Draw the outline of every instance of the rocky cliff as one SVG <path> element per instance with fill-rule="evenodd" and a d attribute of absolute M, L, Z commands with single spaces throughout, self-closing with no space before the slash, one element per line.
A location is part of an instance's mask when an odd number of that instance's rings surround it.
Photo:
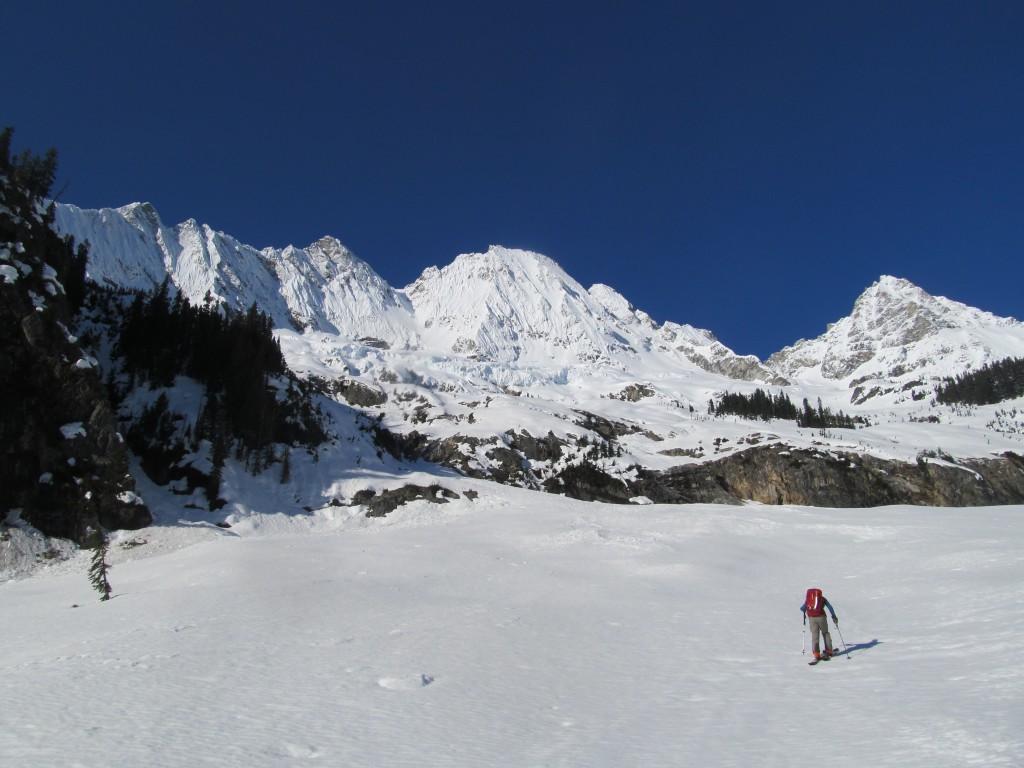
<path fill-rule="evenodd" d="M 1024 457 L 1010 452 L 1000 457 L 956 460 L 951 457 L 922 456 L 914 463 L 878 459 L 869 455 L 791 448 L 783 444 L 752 448 L 716 461 L 679 467 L 665 472 L 642 472 L 633 486 L 634 491 L 660 503 L 738 503 L 752 501 L 768 504 L 785 504 L 827 507 L 865 507 L 901 504 L 940 506 L 977 506 L 1024 503 Z"/>

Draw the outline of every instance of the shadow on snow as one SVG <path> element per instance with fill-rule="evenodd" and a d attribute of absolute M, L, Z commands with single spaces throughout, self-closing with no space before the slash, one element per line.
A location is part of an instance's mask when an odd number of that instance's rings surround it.
<path fill-rule="evenodd" d="M 864 650 L 875 647 L 883 641 L 877 639 L 873 639 L 868 642 L 847 645 L 841 649 L 834 649 L 834 657 L 839 656 L 848 655 L 855 651 Z"/>

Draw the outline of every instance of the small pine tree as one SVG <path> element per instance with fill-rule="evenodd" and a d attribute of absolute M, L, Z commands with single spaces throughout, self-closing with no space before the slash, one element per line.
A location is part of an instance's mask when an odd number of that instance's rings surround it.
<path fill-rule="evenodd" d="M 112 589 L 108 579 L 108 574 L 111 568 L 106 559 L 108 548 L 108 541 L 106 535 L 102 531 L 97 534 L 97 542 L 93 549 L 92 561 L 89 570 L 89 578 L 92 585 L 101 595 L 100 600 L 105 601 L 110 599 Z"/>
<path fill-rule="evenodd" d="M 290 450 L 286 448 L 283 455 L 282 462 L 282 466 L 280 480 L 280 484 L 288 484 L 291 480 L 291 469 Z"/>

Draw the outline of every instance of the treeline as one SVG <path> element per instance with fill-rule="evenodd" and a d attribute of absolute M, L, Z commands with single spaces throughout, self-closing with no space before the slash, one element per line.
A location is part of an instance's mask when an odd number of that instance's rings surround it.
<path fill-rule="evenodd" d="M 735 415 L 747 419 L 761 419 L 766 421 L 774 419 L 796 420 L 799 414 L 798 409 L 783 391 L 774 396 L 758 388 L 751 396 L 740 393 L 723 393 L 718 403 L 713 400 L 709 401 L 709 413 L 716 416 L 725 415 Z"/>
<path fill-rule="evenodd" d="M 936 401 L 945 404 L 964 404 L 979 405 L 992 404 L 1024 396 L 1024 358 L 1009 358 L 986 364 L 977 370 L 962 374 L 955 377 L 946 377 L 936 390 Z"/>
<path fill-rule="evenodd" d="M 747 419 L 761 419 L 766 421 L 777 419 L 796 421 L 799 427 L 819 429 L 834 428 L 854 428 L 859 425 L 868 425 L 867 420 L 862 417 L 847 415 L 841 411 L 835 412 L 823 406 L 819 397 L 816 408 L 805 398 L 799 410 L 784 392 L 773 395 L 760 389 L 749 395 L 738 393 L 723 393 L 717 402 L 713 399 L 709 401 L 709 413 L 714 416 L 734 415 Z"/>
<path fill-rule="evenodd" d="M 196 450 L 202 441 L 209 441 L 214 474 L 207 482 L 208 497 L 215 497 L 224 460 L 233 452 L 257 473 L 278 460 L 288 461 L 275 453 L 274 444 L 317 446 L 327 439 L 324 413 L 313 403 L 312 388 L 290 374 L 268 317 L 253 305 L 246 313 L 222 313 L 216 305 L 193 306 L 179 294 L 171 298 L 167 281 L 158 290 L 136 296 L 124 316 L 114 351 L 121 369 L 107 379 L 116 403 L 139 384 L 147 383 L 153 388 L 172 387 L 178 375 L 191 378 L 206 386 L 201 409 L 192 422 L 170 411 L 167 397 L 161 397 L 139 414 L 127 431 L 128 444 L 141 458 L 145 469 L 157 482 L 168 481 L 167 471 L 189 450 Z"/>

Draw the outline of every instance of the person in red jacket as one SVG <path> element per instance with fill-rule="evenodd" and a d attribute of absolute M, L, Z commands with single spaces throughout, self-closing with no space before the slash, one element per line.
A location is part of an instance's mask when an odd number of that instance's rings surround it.
<path fill-rule="evenodd" d="M 804 604 L 800 607 L 804 615 L 804 625 L 810 618 L 810 627 L 813 653 L 816 660 L 831 658 L 834 654 L 825 611 L 827 609 L 831 615 L 833 621 L 838 627 L 838 619 L 832 606 L 824 596 L 819 588 L 811 588 L 807 591 Z M 824 655 L 820 650 L 819 635 L 823 636 L 825 645 Z"/>

